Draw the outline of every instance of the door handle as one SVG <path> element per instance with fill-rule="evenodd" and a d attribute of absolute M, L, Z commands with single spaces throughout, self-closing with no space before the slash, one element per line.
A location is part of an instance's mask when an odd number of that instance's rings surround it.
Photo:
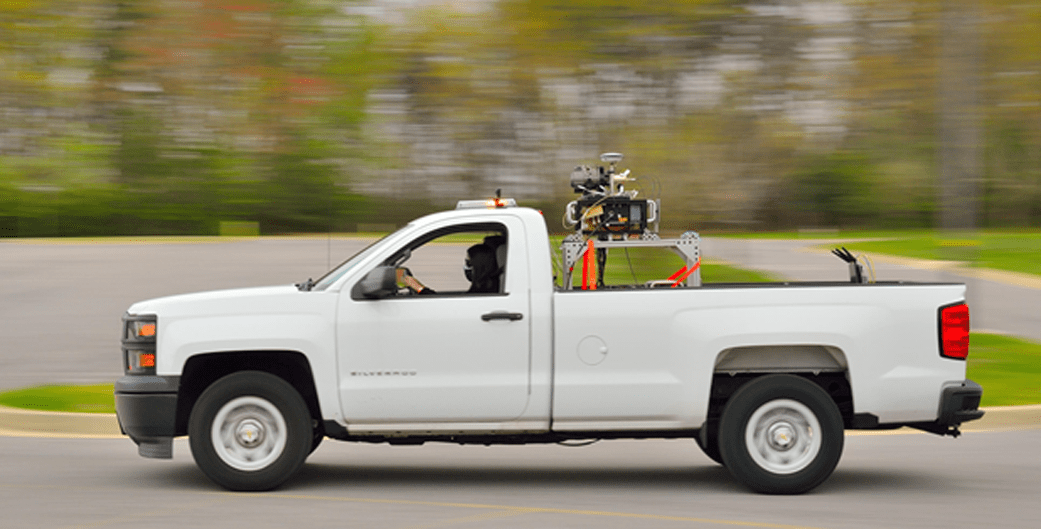
<path fill-rule="evenodd" d="M 482 321 L 502 320 L 517 321 L 523 319 L 523 314 L 501 311 L 497 311 L 484 314 L 481 317 Z"/>

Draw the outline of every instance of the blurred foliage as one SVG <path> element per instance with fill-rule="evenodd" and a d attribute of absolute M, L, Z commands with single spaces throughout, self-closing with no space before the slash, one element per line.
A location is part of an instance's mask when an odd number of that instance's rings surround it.
<path fill-rule="evenodd" d="M 877 173 L 865 158 L 845 152 L 840 152 L 828 157 L 815 157 L 806 163 L 793 175 L 792 182 L 787 186 L 794 195 L 794 210 L 800 217 L 799 225 L 844 227 L 874 225 L 880 215 L 880 193 L 874 177 Z"/>
<path fill-rule="evenodd" d="M 0 3 L 0 235 L 216 234 L 221 221 L 258 221 L 262 233 L 353 230 L 360 223 L 398 223 L 466 198 L 491 196 L 498 188 L 556 219 L 572 195 L 566 179 L 574 165 L 595 163 L 599 152 L 623 151 L 642 197 L 662 199 L 665 229 L 779 229 L 807 227 L 932 227 L 938 218 L 943 113 L 971 113 L 979 127 L 978 223 L 982 226 L 1037 226 L 1041 221 L 1041 6 L 1036 0 L 974 1 L 973 35 L 979 35 L 978 108 L 945 109 L 939 101 L 944 10 L 969 0 L 845 0 L 626 2 L 619 0 L 414 0 L 201 0 L 190 4 L 160 0 L 27 0 Z"/>
<path fill-rule="evenodd" d="M 114 384 L 99 384 L 79 386 L 64 386 L 50 385 L 19 389 L 0 393 L 0 406 L 4 406 L 39 411 L 89 413 L 115 413 L 114 392 Z"/>

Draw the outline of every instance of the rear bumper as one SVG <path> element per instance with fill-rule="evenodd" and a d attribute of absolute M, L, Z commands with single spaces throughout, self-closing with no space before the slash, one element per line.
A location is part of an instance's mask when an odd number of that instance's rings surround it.
<path fill-rule="evenodd" d="M 957 385 L 946 386 L 943 390 L 941 396 L 939 416 L 937 422 L 942 425 L 955 426 L 965 422 L 979 419 L 984 415 L 984 411 L 979 409 L 979 406 L 983 391 L 983 387 L 971 380 L 966 380 Z"/>
<path fill-rule="evenodd" d="M 930 422 L 907 424 L 912 427 L 936 434 L 956 437 L 961 434 L 958 426 L 965 422 L 979 419 L 984 415 L 984 411 L 979 409 L 979 406 L 983 391 L 983 387 L 971 380 L 965 380 L 958 383 L 946 385 L 942 390 L 937 421 Z"/>
<path fill-rule="evenodd" d="M 131 438 L 139 447 L 139 454 L 144 457 L 155 458 L 172 458 L 172 441 L 176 434 L 177 393 L 179 386 L 179 377 L 143 376 L 128 375 L 121 378 L 115 383 L 115 399 L 116 411 L 121 430 Z"/>

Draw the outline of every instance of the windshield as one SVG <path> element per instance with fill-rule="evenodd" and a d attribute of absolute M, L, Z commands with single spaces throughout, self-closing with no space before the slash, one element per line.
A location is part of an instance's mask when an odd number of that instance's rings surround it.
<path fill-rule="evenodd" d="M 316 281 L 314 283 L 312 290 L 325 290 L 372 253 L 380 246 L 380 243 L 400 231 L 399 230 L 386 235 L 373 242 L 357 253 L 339 265 L 328 272 Z M 411 225 L 406 225 L 403 229 L 407 228 Z"/>

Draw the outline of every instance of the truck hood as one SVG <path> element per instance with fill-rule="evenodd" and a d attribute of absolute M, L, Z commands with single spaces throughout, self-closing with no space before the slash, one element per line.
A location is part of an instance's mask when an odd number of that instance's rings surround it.
<path fill-rule="evenodd" d="M 158 375 L 182 373 L 184 364 L 192 355 L 218 352 L 275 350 L 300 352 L 313 358 L 334 358 L 334 317 L 338 293 L 299 290 L 293 285 L 215 291 L 165 297 L 140 302 L 131 306 L 128 311 L 132 315 L 157 315 L 156 344 L 157 349 L 156 368 Z"/>
<path fill-rule="evenodd" d="M 178 314 L 188 312 L 197 314 L 201 312 L 212 313 L 229 311 L 233 306 L 237 308 L 264 305 L 276 298 L 286 298 L 294 295 L 308 295 L 310 292 L 301 292 L 295 285 L 284 285 L 211 291 L 162 297 L 138 302 L 130 306 L 127 312 L 132 315 L 153 314 Z"/>

